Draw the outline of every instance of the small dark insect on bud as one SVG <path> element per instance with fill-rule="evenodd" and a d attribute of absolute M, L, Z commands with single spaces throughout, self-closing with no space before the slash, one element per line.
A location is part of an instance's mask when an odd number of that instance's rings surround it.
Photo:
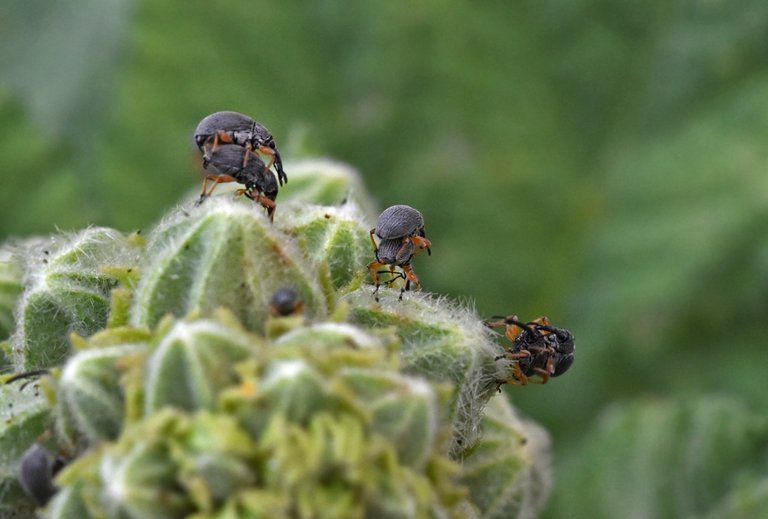
<path fill-rule="evenodd" d="M 23 490 L 40 505 L 45 505 L 58 490 L 53 483 L 53 478 L 64 465 L 63 461 L 55 456 L 39 443 L 34 443 L 22 456 L 19 468 L 18 478 Z"/>
<path fill-rule="evenodd" d="M 303 304 L 298 293 L 293 289 L 286 286 L 275 291 L 270 302 L 271 309 L 274 316 L 287 316 L 295 314 L 301 311 Z"/>

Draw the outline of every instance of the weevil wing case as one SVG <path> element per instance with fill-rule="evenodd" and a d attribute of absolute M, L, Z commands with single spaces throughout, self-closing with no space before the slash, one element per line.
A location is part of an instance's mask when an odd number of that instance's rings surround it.
<path fill-rule="evenodd" d="M 232 111 L 221 111 L 209 115 L 202 119 L 195 130 L 195 136 L 210 136 L 221 130 L 235 132 L 243 132 L 252 130 L 255 123 L 253 119 L 243 114 Z"/>
<path fill-rule="evenodd" d="M 376 234 L 383 239 L 397 238 L 416 234 L 424 225 L 423 215 L 417 210 L 407 205 L 393 205 L 382 212 L 379 217 L 376 229 Z"/>

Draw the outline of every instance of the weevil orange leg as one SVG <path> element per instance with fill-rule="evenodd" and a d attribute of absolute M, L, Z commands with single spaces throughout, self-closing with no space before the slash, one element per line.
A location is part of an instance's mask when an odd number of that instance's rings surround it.
<path fill-rule="evenodd" d="M 516 315 L 502 316 L 495 315 L 491 317 L 495 321 L 486 321 L 485 323 L 489 328 L 505 327 L 505 336 L 513 343 L 522 333 L 524 323 L 521 323 Z"/>
<path fill-rule="evenodd" d="M 260 203 L 266 210 L 270 221 L 273 221 L 276 208 L 275 202 L 260 193 L 253 199 Z"/>
<path fill-rule="evenodd" d="M 512 377 L 508 379 L 497 380 L 498 388 L 499 392 L 501 389 L 501 385 L 505 384 L 516 385 L 526 385 L 530 382 L 535 382 L 524 374 L 518 363 L 514 363 L 512 366 Z"/>
<path fill-rule="evenodd" d="M 549 318 L 546 316 L 542 316 L 528 323 L 527 324 L 543 335 L 547 335 L 553 333 L 547 328 L 551 328 L 551 324 Z"/>
<path fill-rule="evenodd" d="M 271 168 L 275 161 L 275 151 L 271 148 L 267 146 L 261 145 L 258 147 L 258 151 L 263 154 L 269 156 L 269 161 L 266 166 L 266 170 L 267 169 Z"/>
<path fill-rule="evenodd" d="M 553 361 L 552 360 L 552 354 L 554 354 L 554 350 L 551 348 L 535 348 L 539 351 L 543 351 L 549 354 L 548 358 L 547 356 L 546 368 L 534 368 L 535 373 L 542 379 L 540 380 L 535 380 L 531 379 L 532 383 L 546 384 L 554 371 Z"/>
<path fill-rule="evenodd" d="M 245 168 L 247 164 L 250 154 L 252 150 L 252 146 L 251 146 L 250 142 L 248 142 L 245 147 L 245 151 L 243 155 L 243 156 L 242 168 Z"/>
<path fill-rule="evenodd" d="M 516 315 L 512 315 L 504 318 L 505 328 L 505 335 L 509 340 L 513 342 L 520 337 L 522 333 L 524 328 L 528 328 L 529 324 L 521 323 Z"/>
<path fill-rule="evenodd" d="M 374 297 L 377 302 L 379 301 L 378 297 L 378 293 L 380 285 L 380 282 L 377 269 L 385 265 L 385 264 L 377 259 L 377 260 L 369 263 L 367 266 L 372 280 L 375 286 Z"/>
<path fill-rule="evenodd" d="M 530 351 L 526 350 L 522 350 L 518 352 L 514 352 L 511 350 L 507 350 L 504 354 L 497 356 L 495 360 L 507 359 L 512 361 L 512 379 L 503 381 L 502 383 L 507 383 L 515 385 L 527 385 L 530 379 L 529 377 L 525 375 L 519 365 L 519 359 L 527 358 L 532 355 Z"/>
<path fill-rule="evenodd" d="M 406 277 L 407 281 L 412 283 L 416 286 L 415 290 L 419 290 L 421 287 L 420 281 L 414 272 L 410 264 L 406 264 L 401 266 L 402 270 Z M 402 297 L 402 292 L 401 295 Z"/>
<path fill-rule="evenodd" d="M 236 182 L 236 179 L 228 175 L 210 175 L 206 176 L 203 182 L 201 194 L 195 205 L 200 205 L 206 198 L 210 196 L 217 185 L 220 183 Z M 208 181 L 212 181 L 213 183 L 210 188 L 206 192 Z"/>
<path fill-rule="evenodd" d="M 518 363 L 515 363 L 513 367 L 513 376 L 516 381 L 519 382 L 519 385 L 527 385 L 529 381 L 531 381 L 529 377 L 524 374 Z"/>
<path fill-rule="evenodd" d="M 541 378 L 541 380 L 532 380 L 530 381 L 534 383 L 545 384 L 549 381 L 550 376 L 551 376 L 549 372 L 543 369 L 539 368 L 535 368 L 536 374 L 538 374 Z"/>
<path fill-rule="evenodd" d="M 209 151 L 207 148 L 204 154 L 204 160 L 207 156 L 209 158 L 217 149 L 220 143 L 230 143 L 231 140 L 225 131 L 219 131 L 214 134 L 212 145 L 211 143 Z"/>
<path fill-rule="evenodd" d="M 278 151 L 271 147 L 263 145 L 259 145 L 258 149 L 258 153 L 268 156 L 268 161 L 266 164 L 266 169 L 269 169 L 275 166 L 276 173 L 280 186 L 287 182 L 287 177 L 282 167 L 282 161 Z"/>
<path fill-rule="evenodd" d="M 492 328 L 503 327 L 507 326 L 507 322 L 505 321 L 506 317 L 504 316 L 495 315 L 490 317 L 491 320 L 484 321 L 484 323 L 487 327 Z"/>
<path fill-rule="evenodd" d="M 273 221 L 276 206 L 275 202 L 253 188 L 250 189 L 242 188 L 235 191 L 235 196 L 244 195 L 250 199 L 257 202 L 266 209 L 270 221 Z"/>
<path fill-rule="evenodd" d="M 376 261 L 379 261 L 378 252 L 378 247 L 374 239 L 375 228 L 370 230 L 370 239 L 374 250 L 375 258 L 376 256 Z"/>
<path fill-rule="evenodd" d="M 413 236 L 407 237 L 415 246 L 421 250 L 427 249 L 428 255 L 431 255 L 431 242 L 426 238 L 419 236 Z"/>

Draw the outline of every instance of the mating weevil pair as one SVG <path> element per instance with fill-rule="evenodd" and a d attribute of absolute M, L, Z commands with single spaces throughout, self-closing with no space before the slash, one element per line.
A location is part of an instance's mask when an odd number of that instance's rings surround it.
<path fill-rule="evenodd" d="M 274 215 L 278 184 L 282 186 L 287 180 L 280 155 L 271 133 L 262 125 L 246 115 L 231 111 L 221 111 L 207 116 L 199 122 L 194 134 L 195 143 L 203 154 L 203 168 L 214 174 L 206 176 L 203 182 L 202 191 L 197 203 L 202 203 L 213 191 L 218 183 L 231 182 L 243 183 L 246 187 L 235 192 L 258 202 L 266 209 L 271 220 Z M 277 172 L 277 181 L 269 169 L 274 165 Z M 269 157 L 268 164 L 263 161 L 258 153 Z M 209 181 L 214 183 L 208 188 Z"/>
<path fill-rule="evenodd" d="M 506 383 L 526 386 L 528 382 L 546 384 L 550 378 L 559 376 L 568 370 L 574 361 L 575 349 L 575 341 L 573 335 L 567 330 L 552 326 L 547 317 L 542 317 L 526 323 L 519 321 L 517 316 L 492 316 L 493 321 L 486 321 L 485 325 L 491 328 L 505 327 L 505 335 L 513 344 L 501 355 L 495 360 L 506 359 L 512 361 L 512 378 L 497 381 L 499 387 Z"/>
<path fill-rule="evenodd" d="M 411 261 L 414 255 L 426 249 L 431 256 L 431 244 L 425 235 L 423 215 L 417 210 L 407 205 L 395 205 L 386 209 L 380 214 L 376 227 L 370 231 L 370 237 L 376 259 L 367 266 L 375 286 L 374 294 L 378 302 L 378 291 L 381 284 L 379 278 L 379 273 L 388 273 L 393 276 L 386 283 L 390 284 L 398 279 L 404 279 L 404 284 L 400 294 L 402 300 L 404 291 L 408 290 L 412 282 L 418 290 L 421 283 L 411 267 Z M 379 271 L 378 269 L 389 264 L 389 270 Z M 374 239 L 374 233 L 381 239 L 378 245 Z M 402 272 L 394 274 L 395 267 L 400 267 Z"/>

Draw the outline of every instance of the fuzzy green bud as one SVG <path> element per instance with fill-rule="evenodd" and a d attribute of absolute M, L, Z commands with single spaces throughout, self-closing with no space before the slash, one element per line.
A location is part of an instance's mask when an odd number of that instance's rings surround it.
<path fill-rule="evenodd" d="M 500 519 L 514 517 L 536 517 L 541 510 L 552 488 L 552 470 L 549 452 L 550 442 L 546 431 L 530 421 L 521 418 L 506 398 L 500 395 L 491 399 L 486 408 L 480 424 L 481 434 L 479 441 L 466 452 L 463 462 L 462 481 L 469 487 L 472 502 L 481 510 L 482 519 Z"/>
<path fill-rule="evenodd" d="M 503 398 L 491 399 L 509 364 L 495 360 L 503 351 L 476 313 L 444 298 L 382 285 L 375 299 L 366 266 L 374 257 L 369 232 L 376 215 L 354 171 L 327 161 L 290 164 L 291 182 L 282 188 L 273 223 L 258 204 L 226 192 L 238 186 L 224 186 L 200 205 L 175 209 L 149 233 L 147 246 L 109 230 L 95 229 L 26 246 L 20 283 L 17 264 L 0 265 L 0 320 L 3 312 L 2 274 L 8 272 L 9 302 L 23 285 L 14 315 L 18 318 L 12 344 L 14 371 L 65 364 L 51 371 L 44 401 L 29 393 L 35 386 L 29 383 L 21 396 L 0 391 L 0 408 L 8 402 L 26 409 L 14 430 L 14 416 L 0 429 L 0 443 L 10 454 L 0 465 L 0 495 L 14 496 L 19 487 L 7 470 L 43 431 L 50 450 L 68 454 L 69 463 L 55 479 L 60 491 L 46 507 L 47 518 L 170 518 L 211 519 L 323 517 L 334 518 L 392 517 L 456 518 L 529 517 L 538 512 L 550 488 L 547 435 L 519 418 Z"/>
<path fill-rule="evenodd" d="M 101 348 L 94 348 L 79 352 L 70 358 L 61 372 L 57 397 L 56 410 L 60 432 L 69 438 L 69 443 L 74 444 L 81 433 L 91 442 L 116 438 L 123 426 L 124 406 L 125 396 L 121 378 L 130 364 L 129 358 L 143 358 L 146 353 L 146 346 L 142 344 L 128 344 Z"/>
<path fill-rule="evenodd" d="M 284 232 L 296 238 L 299 245 L 305 252 L 317 269 L 328 272 L 333 289 L 343 289 L 355 281 L 359 286 L 362 276 L 367 275 L 366 266 L 373 254 L 369 234 L 370 228 L 363 224 L 365 220 L 361 210 L 354 202 L 349 201 L 340 207 L 312 206 L 299 203 L 287 204 L 282 211 L 280 220 L 277 224 Z"/>
<path fill-rule="evenodd" d="M 256 338 L 246 336 L 235 322 L 223 323 L 205 320 L 179 321 L 170 326 L 170 322 L 161 327 L 152 352 L 146 362 L 144 387 L 145 413 L 150 414 L 166 406 L 190 410 L 214 407 L 219 390 L 236 383 L 239 378 L 233 366 L 250 356 L 258 344 Z"/>
<path fill-rule="evenodd" d="M 59 365 L 70 353 L 69 333 L 74 332 L 82 336 L 88 336 L 105 327 L 110 311 L 110 292 L 119 282 L 114 270 L 130 271 L 136 268 L 141 248 L 140 240 L 106 228 L 90 228 L 77 234 L 57 235 L 25 251 L 26 274 L 24 282 L 25 288 L 17 310 L 18 325 L 12 341 L 16 371 L 22 371 Z"/>
<path fill-rule="evenodd" d="M 407 293 L 399 300 L 399 290 L 382 287 L 379 292 L 379 302 L 375 302 L 371 287 L 364 287 L 343 298 L 350 305 L 353 318 L 362 325 L 375 328 L 394 327 L 402 343 L 401 359 L 403 370 L 409 373 L 422 375 L 433 381 L 452 383 L 458 390 L 452 415 L 454 426 L 450 452 L 457 456 L 476 441 L 479 431 L 478 427 L 484 405 L 496 391 L 499 366 L 495 359 L 501 350 L 491 337 L 491 333 L 471 310 L 459 306 L 443 298 L 437 298 L 425 293 Z"/>
<path fill-rule="evenodd" d="M 279 201 L 283 203 L 287 201 L 301 201 L 302 203 L 317 204 L 330 207 L 352 203 L 361 209 L 367 220 L 374 221 L 377 214 L 375 205 L 364 187 L 359 173 L 346 164 L 328 159 L 316 158 L 290 162 L 285 168 L 290 168 L 290 181 L 281 189 Z"/>
<path fill-rule="evenodd" d="M 16 306 L 17 300 L 22 291 L 22 278 L 23 270 L 19 256 L 14 254 L 12 247 L 0 248 L 0 339 L 6 338 L 12 333 L 15 328 L 15 321 L 13 313 Z"/>
<path fill-rule="evenodd" d="M 323 509 L 328 517 L 404 517 L 436 515 L 460 517 L 469 506 L 455 478 L 458 470 L 443 452 L 450 425 L 441 409 L 447 392 L 425 379 L 407 376 L 397 371 L 397 341 L 391 333 L 374 335 L 346 323 L 327 323 L 298 327 L 272 342 L 244 333 L 223 313 L 215 320 L 165 321 L 150 341 L 151 352 L 143 363 L 133 363 L 144 374 L 146 403 L 144 417 L 123 425 L 121 435 L 69 466 L 58 480 L 65 490 L 53 501 L 51 512 L 84 503 L 92 517 L 172 517 L 185 514 L 212 518 L 229 509 L 235 517 L 252 517 L 241 510 L 270 510 L 270 517 L 304 516 Z M 62 387 L 68 373 L 83 363 L 80 354 L 114 351 L 115 347 L 87 350 L 71 359 L 63 370 Z M 211 378 L 204 395 L 179 399 L 185 392 L 196 393 L 195 381 Z M 88 412 L 103 413 L 101 406 L 92 406 Z"/>

